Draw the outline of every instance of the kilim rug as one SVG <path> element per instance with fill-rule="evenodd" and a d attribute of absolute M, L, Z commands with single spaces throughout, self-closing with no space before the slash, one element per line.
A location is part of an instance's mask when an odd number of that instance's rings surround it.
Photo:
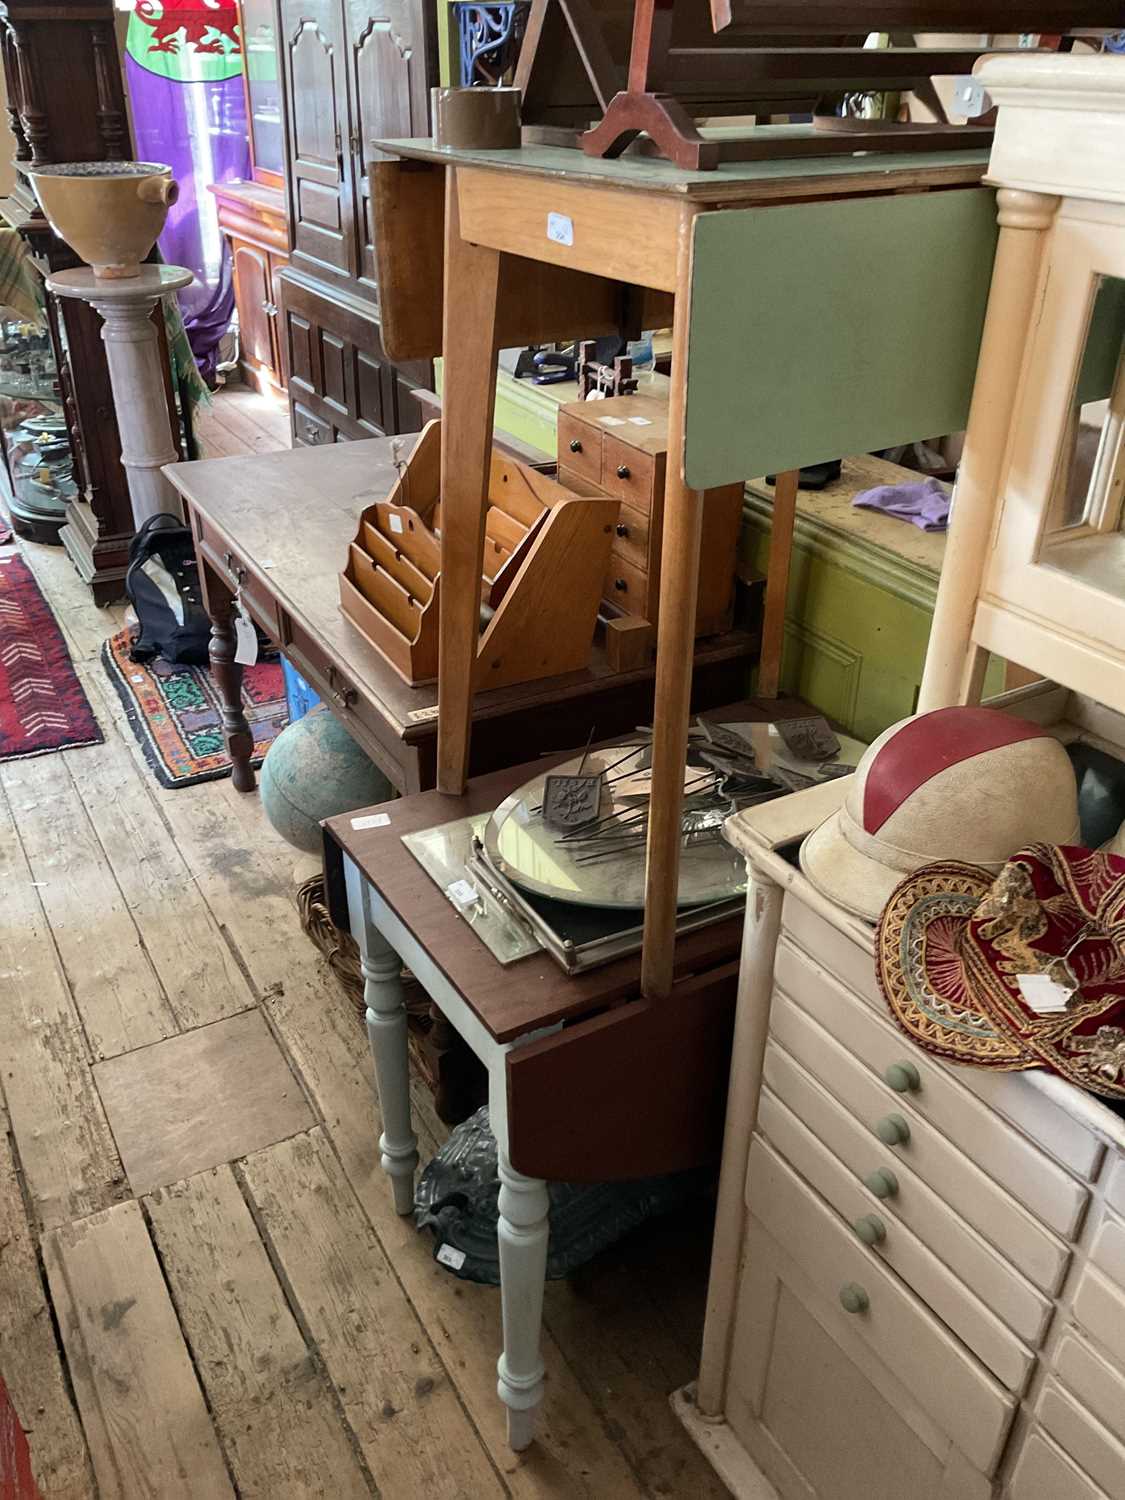
<path fill-rule="evenodd" d="M 206 666 L 171 666 L 165 661 L 149 661 L 144 667 L 129 659 L 129 631 L 121 630 L 102 645 L 102 661 L 147 760 L 161 786 L 195 786 L 196 782 L 231 774 L 231 763 L 222 740 L 222 719 L 217 692 Z M 280 660 L 259 661 L 243 670 L 242 695 L 254 739 L 254 765 L 261 765 L 264 755 L 290 720 Z"/>
<path fill-rule="evenodd" d="M 129 661 L 130 631 L 125 630 L 108 639 L 102 646 L 102 662 L 115 687 L 147 761 L 162 785 L 171 789 L 230 775 L 231 764 L 224 747 L 218 695 L 206 667 L 176 667 L 159 660 L 143 665 Z M 271 743 L 289 721 L 280 661 L 267 659 L 243 670 L 243 697 L 246 716 L 255 739 L 253 765 L 259 765 Z"/>
<path fill-rule="evenodd" d="M 0 556 L 0 761 L 27 758 L 67 748 L 101 743 L 103 735 L 71 661 L 63 634 L 27 563 L 14 549 Z"/>

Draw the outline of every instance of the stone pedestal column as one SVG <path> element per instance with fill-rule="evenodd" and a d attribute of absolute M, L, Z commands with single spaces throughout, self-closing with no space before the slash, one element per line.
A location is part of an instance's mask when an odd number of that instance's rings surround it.
<path fill-rule="evenodd" d="M 178 493 L 161 472 L 162 467 L 181 458 L 169 424 L 160 344 L 150 316 L 159 299 L 192 283 L 192 272 L 182 267 L 144 264 L 138 277 L 99 280 L 88 267 L 57 272 L 46 283 L 57 296 L 77 298 L 90 303 L 103 318 L 102 334 L 122 446 L 121 461 L 127 473 L 134 523 L 138 527 L 152 515 L 165 512 L 183 515 Z"/>

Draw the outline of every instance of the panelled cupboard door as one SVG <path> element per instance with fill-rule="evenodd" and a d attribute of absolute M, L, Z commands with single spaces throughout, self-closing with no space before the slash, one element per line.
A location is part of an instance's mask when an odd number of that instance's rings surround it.
<path fill-rule="evenodd" d="M 368 167 L 384 155 L 373 146 L 375 140 L 428 134 L 428 87 L 436 78 L 431 9 L 425 0 L 344 0 L 344 21 L 348 66 L 348 90 L 351 127 L 352 202 L 357 276 L 362 286 L 375 293 L 374 225 L 372 219 Z"/>
<path fill-rule="evenodd" d="M 272 321 L 269 310 L 272 305 L 272 283 L 268 253 L 236 240 L 232 240 L 232 272 L 239 315 L 242 357 L 255 368 L 273 369 L 275 361 Z"/>
<path fill-rule="evenodd" d="M 280 0 L 281 52 L 285 83 L 288 135 L 291 237 L 293 251 L 337 273 L 355 275 L 354 234 L 346 191 L 351 183 L 344 158 L 348 147 L 346 61 L 341 28 L 340 0 Z"/>
<path fill-rule="evenodd" d="M 732 1340 L 726 1407 L 726 1421 L 784 1500 L 985 1500 L 992 1490 L 984 1476 L 973 1470 L 948 1436 L 921 1412 L 889 1372 L 849 1337 L 838 1311 L 814 1295 L 789 1257 L 752 1217 L 747 1226 L 746 1253 Z"/>
<path fill-rule="evenodd" d="M 1009 464 L 1003 483 L 1000 518 L 972 633 L 978 643 L 1120 711 L 1125 706 L 1125 206 L 1066 202 L 1058 213 L 1041 275 L 1040 307 L 1026 356 Z"/>

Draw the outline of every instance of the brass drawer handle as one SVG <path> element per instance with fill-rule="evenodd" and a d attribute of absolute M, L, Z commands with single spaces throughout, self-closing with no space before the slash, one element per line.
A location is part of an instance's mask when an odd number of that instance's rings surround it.
<path fill-rule="evenodd" d="M 569 446 L 570 452 L 577 454 L 583 452 L 583 446 L 580 440 L 576 438 L 570 440 Z"/>
<path fill-rule="evenodd" d="M 228 551 L 224 555 L 224 562 L 228 572 L 239 587 L 244 583 L 246 576 L 246 570 L 237 561 L 232 552 Z"/>
<path fill-rule="evenodd" d="M 617 477 L 622 480 L 628 480 L 631 476 L 631 471 L 627 465 L 621 463 L 616 470 Z"/>
<path fill-rule="evenodd" d="M 339 706 L 345 709 L 351 709 L 357 700 L 357 690 L 352 687 L 346 687 L 334 690 L 333 695 L 334 702 Z"/>

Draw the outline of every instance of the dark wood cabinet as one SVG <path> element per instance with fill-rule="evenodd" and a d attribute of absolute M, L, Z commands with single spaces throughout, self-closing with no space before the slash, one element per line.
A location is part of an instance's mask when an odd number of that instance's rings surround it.
<path fill-rule="evenodd" d="M 278 0 L 279 45 L 285 100 L 287 183 L 291 261 L 278 278 L 280 336 L 289 382 L 294 443 L 300 444 L 417 430 L 422 417 L 411 391 L 432 384 L 432 367 L 427 363 L 396 366 L 386 358 L 379 335 L 378 302 L 368 167 L 380 154 L 373 142 L 382 137 L 424 134 L 428 128 L 429 87 L 436 81 L 435 16 L 427 0 Z"/>
<path fill-rule="evenodd" d="M 0 202 L 0 216 L 23 235 L 44 273 L 79 265 L 72 251 L 50 231 L 22 169 L 24 164 L 130 158 L 132 153 L 114 25 L 115 11 L 111 0 L 0 0 L 0 42 L 18 179 L 10 197 Z M 49 298 L 48 310 L 81 497 L 70 505 L 60 539 L 100 604 L 120 596 L 134 524 L 97 312 L 81 300 Z M 169 410 L 173 431 L 180 431 L 174 409 Z"/>

